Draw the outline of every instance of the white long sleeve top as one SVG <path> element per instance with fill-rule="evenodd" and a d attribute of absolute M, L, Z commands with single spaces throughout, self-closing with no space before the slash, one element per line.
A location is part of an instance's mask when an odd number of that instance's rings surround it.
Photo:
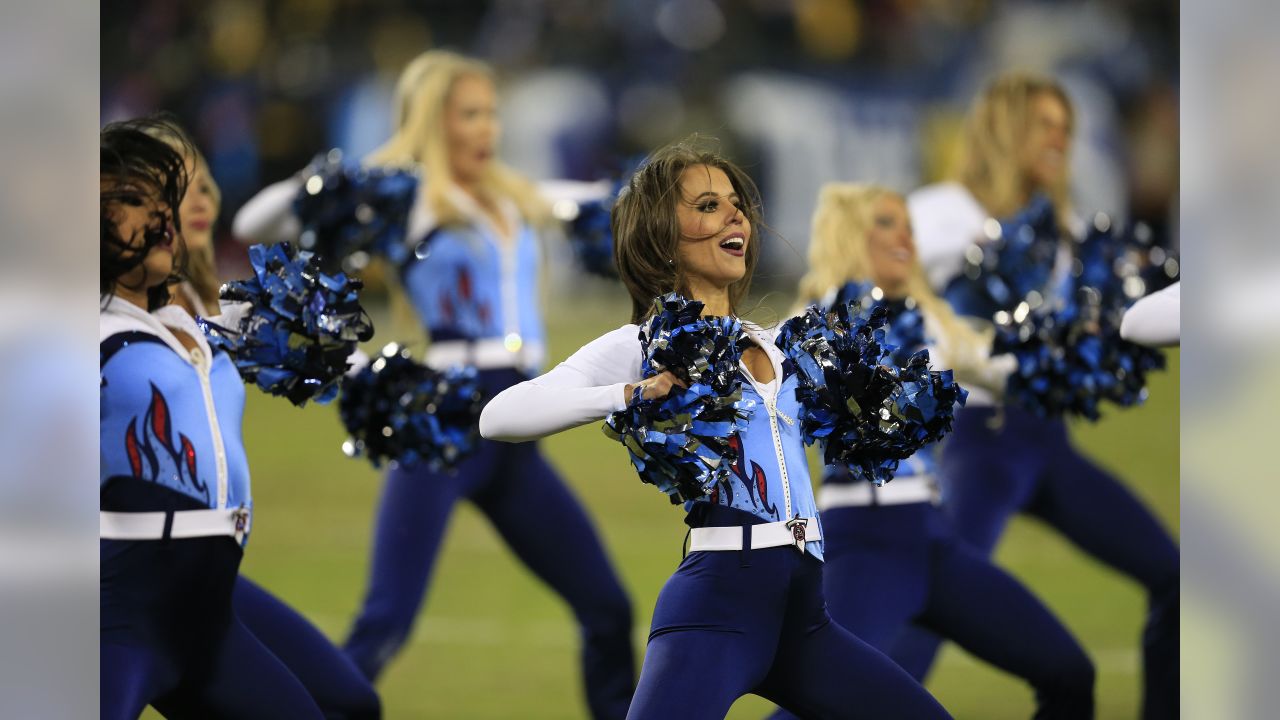
<path fill-rule="evenodd" d="M 1180 281 L 1159 291 L 1142 298 L 1125 312 L 1120 329 L 1121 337 L 1132 342 L 1153 347 L 1172 346 L 1180 343 Z"/>

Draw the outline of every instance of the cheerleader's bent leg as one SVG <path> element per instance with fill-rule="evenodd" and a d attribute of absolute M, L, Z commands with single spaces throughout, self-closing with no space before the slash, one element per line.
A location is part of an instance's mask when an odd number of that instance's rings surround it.
<path fill-rule="evenodd" d="M 636 683 L 630 602 L 584 509 L 555 471 L 540 454 L 535 443 L 522 443 L 506 448 L 499 478 L 472 497 L 520 560 L 569 604 L 581 628 L 581 663 L 587 703 L 592 717 L 598 720 L 625 718 Z"/>
<path fill-rule="evenodd" d="M 381 717 L 380 701 L 372 686 L 351 660 L 303 616 L 256 584 L 241 575 L 237 580 L 233 593 L 233 609 L 245 626 L 296 676 L 330 720 L 376 720 Z"/>
<path fill-rule="evenodd" d="M 238 618 L 232 617 L 200 683 L 187 683 L 190 688 L 172 703 L 156 706 L 170 720 L 278 720 L 282 718 L 293 720 L 324 720 L 324 715 L 307 690 L 294 674 L 249 631 Z"/>
<path fill-rule="evenodd" d="M 872 720 L 891 718 L 898 720 L 930 720 L 950 718 L 949 714 L 923 687 L 888 657 L 831 620 L 826 611 L 822 588 L 822 563 L 805 554 L 791 581 L 786 616 L 770 673 L 757 692 L 800 717 L 829 719 Z"/>
<path fill-rule="evenodd" d="M 429 471 L 425 466 L 398 467 L 387 473 L 374 532 L 369 585 L 361 608 L 343 648 L 366 677 L 374 681 L 407 640 L 421 606 L 449 516 L 458 497 L 462 495 L 466 484 L 486 481 L 495 470 L 500 450 L 496 443 L 483 441 L 476 454 L 460 464 L 455 474 Z"/>
<path fill-rule="evenodd" d="M 938 471 L 942 497 L 940 505 L 959 537 L 985 555 L 990 555 L 1007 525 L 1009 518 L 1027 505 L 1036 491 L 1037 480 L 1047 461 L 1038 450 L 1038 436 L 1034 430 L 1010 426 L 1033 421 L 1012 410 L 1005 411 L 1003 416 L 992 408 L 965 408 L 956 416 L 954 432 L 943 445 Z"/>
<path fill-rule="evenodd" d="M 661 591 L 655 607 L 651 632 L 636 692 L 627 716 L 628 720 L 722 720 L 738 697 L 754 691 L 764 680 L 774 659 L 786 605 L 790 563 L 784 548 L 747 552 L 690 552 Z"/>
<path fill-rule="evenodd" d="M 137 720 L 147 705 L 176 684 L 180 675 L 180 671 L 155 648 L 141 645 L 102 643 L 100 647 L 100 720 Z"/>
<path fill-rule="evenodd" d="M 928 540 L 918 531 L 920 508 L 909 505 L 844 507 L 823 511 L 824 550 L 823 585 L 828 611 L 833 621 L 881 652 L 888 653 L 897 638 L 908 628 L 912 618 L 924 610 L 928 588 Z M 797 716 L 780 708 L 770 720 L 789 720 Z"/>
<path fill-rule="evenodd" d="M 1011 517 L 1030 501 L 1042 463 L 1036 445 L 1036 431 L 1042 423 L 1011 409 L 1002 412 L 990 407 L 964 408 L 956 417 L 955 432 L 944 442 L 938 473 L 942 491 L 941 507 L 958 537 L 977 549 L 982 556 L 990 556 Z M 894 644 L 893 657 L 917 680 L 923 681 L 933 666 L 941 641 L 937 635 L 919 626 L 906 628 Z"/>
<path fill-rule="evenodd" d="M 1034 717 L 1038 720 L 1086 720 L 1094 716 L 1094 666 L 1076 640 L 1054 615 L 1016 579 L 955 539 L 937 540 L 933 554 L 929 601 L 918 622 L 941 636 L 954 641 L 976 657 L 1025 680 L 1035 689 L 1038 709 Z"/>
<path fill-rule="evenodd" d="M 1180 557 L 1176 543 L 1154 515 L 1121 483 L 1076 452 L 1064 441 L 1055 457 L 1043 488 L 1031 510 L 1057 528 L 1086 552 L 1142 584 L 1148 593 L 1149 609 L 1143 636 L 1143 717 L 1147 720 L 1179 717 L 1179 657 Z"/>

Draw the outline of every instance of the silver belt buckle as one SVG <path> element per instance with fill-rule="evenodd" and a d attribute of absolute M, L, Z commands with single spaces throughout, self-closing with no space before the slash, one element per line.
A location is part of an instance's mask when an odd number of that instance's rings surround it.
<path fill-rule="evenodd" d="M 804 552 L 806 541 L 806 527 L 808 523 L 808 518 L 802 518 L 798 515 L 785 523 L 785 527 L 791 531 L 796 546 L 799 551 Z"/>
<path fill-rule="evenodd" d="M 234 529 L 237 540 L 242 540 L 248 527 L 250 512 L 247 507 L 241 506 L 233 511 L 232 516 L 234 519 Z"/>

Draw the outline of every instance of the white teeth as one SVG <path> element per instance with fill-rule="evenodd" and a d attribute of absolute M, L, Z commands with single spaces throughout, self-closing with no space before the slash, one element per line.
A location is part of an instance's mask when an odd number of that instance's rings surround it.
<path fill-rule="evenodd" d="M 741 249 L 744 245 L 743 239 L 739 238 L 731 238 L 720 243 L 720 247 L 728 249 Z"/>

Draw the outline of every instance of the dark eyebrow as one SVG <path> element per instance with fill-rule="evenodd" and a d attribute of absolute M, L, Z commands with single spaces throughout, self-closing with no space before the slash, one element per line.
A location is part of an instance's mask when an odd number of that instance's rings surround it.
<path fill-rule="evenodd" d="M 718 198 L 723 196 L 721 196 L 711 191 L 704 191 L 704 192 L 695 197 L 694 201 L 700 200 L 704 197 L 709 196 Z M 734 198 L 739 197 L 737 191 L 722 197 L 728 198 Z"/>

